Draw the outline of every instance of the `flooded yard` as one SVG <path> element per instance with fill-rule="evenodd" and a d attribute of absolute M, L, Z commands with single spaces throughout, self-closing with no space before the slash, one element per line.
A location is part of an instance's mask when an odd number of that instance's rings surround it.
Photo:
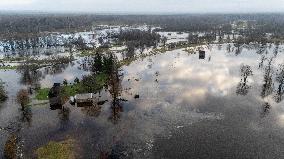
<path fill-rule="evenodd" d="M 198 51 L 188 52 L 183 49 L 176 49 L 140 57 L 120 67 L 108 86 L 104 86 L 96 95 L 98 101 L 95 106 L 80 107 L 67 102 L 63 105 L 63 109 L 51 110 L 49 100 L 37 101 L 33 93 L 29 109 L 22 111 L 16 101 L 18 89 L 27 88 L 31 83 L 22 82 L 25 74 L 15 70 L 0 70 L 0 76 L 4 83 L 9 96 L 8 100 L 0 104 L 0 126 L 4 129 L 0 130 L 0 152 L 2 156 L 6 140 L 12 135 L 17 135 L 17 152 L 21 158 L 34 158 L 40 154 L 42 147 L 51 141 L 69 143 L 75 158 L 96 158 L 106 156 L 110 158 L 284 158 L 284 142 L 283 138 L 284 128 L 283 92 L 281 88 L 284 76 L 283 55 L 284 46 L 272 44 L 263 51 L 257 46 L 251 45 L 242 47 L 241 51 L 231 43 L 203 45 L 205 56 Z M 77 76 L 80 80 L 83 75 L 90 75 L 89 69 L 83 69 L 84 63 L 84 57 L 76 57 L 74 61 L 54 72 L 41 69 L 40 77 L 35 80 L 43 88 L 51 88 L 54 83 L 62 83 L 65 79 L 71 84 Z"/>

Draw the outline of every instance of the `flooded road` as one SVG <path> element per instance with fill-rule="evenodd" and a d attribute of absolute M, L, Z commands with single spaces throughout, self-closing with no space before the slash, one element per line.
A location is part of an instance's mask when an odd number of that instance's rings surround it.
<path fill-rule="evenodd" d="M 280 78 L 284 56 L 283 51 L 284 46 L 280 45 L 276 53 L 274 44 L 264 52 L 259 48 L 245 47 L 240 51 L 234 47 L 227 44 L 221 46 L 217 45 L 204 46 L 205 56 L 198 53 L 188 53 L 182 49 L 167 52 L 138 59 L 126 66 L 121 66 L 121 78 L 108 88 L 102 90 L 99 97 L 99 101 L 104 101 L 97 110 L 90 107 L 75 107 L 67 103 L 64 110 L 50 110 L 49 103 L 33 104 L 29 113 L 24 113 L 19 110 L 20 106 L 15 101 L 17 91 L 26 85 L 20 83 L 21 75 L 15 71 L 0 71 L 0 76 L 7 86 L 10 99 L 0 106 L 0 126 L 7 126 L 12 123 L 20 123 L 20 128 L 17 132 L 21 139 L 24 158 L 34 158 L 36 149 L 46 144 L 50 141 L 62 141 L 70 138 L 75 141 L 76 158 L 96 158 L 102 154 L 106 154 L 111 158 L 284 158 L 284 142 L 282 135 L 284 131 L 284 114 L 282 96 L 282 90 L 279 91 L 279 85 L 282 87 Z M 43 76 L 39 80 L 42 87 L 49 87 L 56 82 L 62 82 L 65 78 L 69 81 L 88 73 L 78 68 L 78 64 L 68 66 L 54 76 L 50 74 Z M 2 156 L 4 144 L 9 133 L 1 131 L 0 150 Z"/>

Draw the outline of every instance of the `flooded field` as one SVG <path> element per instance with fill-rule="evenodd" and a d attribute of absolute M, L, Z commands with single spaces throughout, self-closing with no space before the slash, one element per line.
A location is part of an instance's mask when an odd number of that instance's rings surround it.
<path fill-rule="evenodd" d="M 75 158 L 102 158 L 106 156 L 110 158 L 284 158 L 284 142 L 283 138 L 284 128 L 283 92 L 282 87 L 284 80 L 284 45 L 268 44 L 264 47 L 257 45 L 245 45 L 239 48 L 230 43 L 220 44 L 202 45 L 205 53 L 196 51 L 190 52 L 183 48 L 179 48 L 158 53 L 151 53 L 144 51 L 145 55 L 139 56 L 118 68 L 108 84 L 95 94 L 97 102 L 95 106 L 83 106 L 73 105 L 68 102 L 64 104 L 62 109 L 52 109 L 48 100 L 37 100 L 35 93 L 31 94 L 32 100 L 28 109 L 20 110 L 21 106 L 17 103 L 17 94 L 20 89 L 38 84 L 43 88 L 51 88 L 54 83 L 61 83 L 65 80 L 72 84 L 76 77 L 82 79 L 82 75 L 89 75 L 91 70 L 87 68 L 87 57 L 75 56 L 73 61 L 54 69 L 50 67 L 43 67 L 37 72 L 32 72 L 30 77 L 26 77 L 27 73 L 16 70 L 0 70 L 0 76 L 4 83 L 9 96 L 8 100 L 0 104 L 0 153 L 2 157 L 6 141 L 13 136 L 17 136 L 17 145 L 16 150 L 19 158 L 34 158 L 40 154 L 42 147 L 51 141 L 70 144 Z M 118 52 L 113 56 L 125 56 Z M 186 38 L 182 33 L 180 39 Z M 27 83 L 25 79 L 29 79 Z"/>

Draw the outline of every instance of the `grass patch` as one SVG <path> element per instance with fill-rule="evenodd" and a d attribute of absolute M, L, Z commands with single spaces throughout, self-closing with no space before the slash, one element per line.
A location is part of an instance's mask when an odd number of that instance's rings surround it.
<path fill-rule="evenodd" d="M 163 53 L 169 50 L 165 47 L 160 48 L 158 49 L 159 48 L 153 49 L 153 52 L 158 52 Z"/>
<path fill-rule="evenodd" d="M 92 56 L 96 54 L 96 52 L 94 51 L 83 51 L 77 56 L 81 57 L 88 56 Z"/>
<path fill-rule="evenodd" d="M 97 75 L 96 76 L 96 81 L 99 86 L 102 87 L 105 85 L 108 79 L 108 75 L 104 73 L 102 73 Z"/>
<path fill-rule="evenodd" d="M 111 45 L 113 46 L 111 47 L 120 47 L 125 46 L 123 44 L 119 43 L 115 43 Z"/>
<path fill-rule="evenodd" d="M 0 70 L 13 70 L 17 69 L 17 66 L 2 66 L 1 65 Z"/>
<path fill-rule="evenodd" d="M 44 88 L 37 90 L 36 95 L 36 99 L 39 100 L 48 100 L 48 95 L 50 88 Z"/>
<path fill-rule="evenodd" d="M 25 60 L 25 57 L 3 57 L 5 58 L 1 59 L 0 60 L 5 61 L 15 62 L 16 61 L 21 61 Z"/>
<path fill-rule="evenodd" d="M 138 59 L 140 57 L 135 56 L 137 57 L 127 58 L 120 61 L 119 62 L 119 67 L 125 66 L 129 66 L 132 62 Z"/>
<path fill-rule="evenodd" d="M 77 94 L 82 89 L 82 85 L 80 84 L 74 84 L 72 85 L 62 86 L 62 95 L 65 96 L 73 96 Z M 48 100 L 49 98 L 48 96 L 50 88 L 44 88 L 40 89 L 36 91 L 36 96 L 34 97 L 38 100 Z"/>
<path fill-rule="evenodd" d="M 101 48 L 99 47 L 94 49 L 88 50 L 84 50 L 77 55 L 80 57 L 89 56 L 93 56 L 99 53 L 105 52 L 109 51 L 109 48 Z"/>
<path fill-rule="evenodd" d="M 80 82 L 79 84 L 75 84 L 64 86 L 62 88 L 62 95 L 68 97 L 73 96 L 77 94 L 83 90 L 82 85 Z"/>
<path fill-rule="evenodd" d="M 86 93 L 90 91 L 90 90 L 97 91 L 101 89 L 106 84 L 108 79 L 108 75 L 104 73 L 100 73 L 100 74 L 92 76 L 90 75 L 88 79 L 88 82 L 89 80 L 91 84 L 90 85 L 86 84 L 83 84 L 83 82 L 78 83 L 65 86 L 62 86 L 61 92 L 61 96 L 64 98 L 67 98 L 71 96 L 75 96 L 77 94 L 82 93 Z M 49 100 L 48 95 L 50 88 L 43 88 L 38 90 L 37 89 L 35 99 L 40 100 Z M 94 82 L 92 81 L 94 78 Z M 92 89 L 89 88 L 92 87 Z M 95 93 L 94 91 L 93 93 Z"/>
<path fill-rule="evenodd" d="M 36 150 L 36 154 L 38 159 L 75 159 L 75 155 L 74 151 L 75 141 L 71 139 L 66 140 L 61 142 L 56 142 L 52 141 L 48 143 L 48 144 L 41 147 Z"/>

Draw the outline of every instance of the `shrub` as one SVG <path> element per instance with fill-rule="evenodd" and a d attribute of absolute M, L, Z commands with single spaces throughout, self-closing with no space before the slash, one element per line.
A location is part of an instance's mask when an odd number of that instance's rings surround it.
<path fill-rule="evenodd" d="M 68 85 L 68 82 L 65 78 L 63 81 L 63 85 L 66 86 Z"/>
<path fill-rule="evenodd" d="M 76 84 L 80 83 L 80 81 L 78 77 L 77 76 L 74 80 L 75 85 Z"/>
<path fill-rule="evenodd" d="M 18 156 L 16 156 L 17 146 L 17 137 L 15 135 L 11 135 L 7 140 L 4 147 L 4 156 L 8 159 L 14 159 Z"/>

